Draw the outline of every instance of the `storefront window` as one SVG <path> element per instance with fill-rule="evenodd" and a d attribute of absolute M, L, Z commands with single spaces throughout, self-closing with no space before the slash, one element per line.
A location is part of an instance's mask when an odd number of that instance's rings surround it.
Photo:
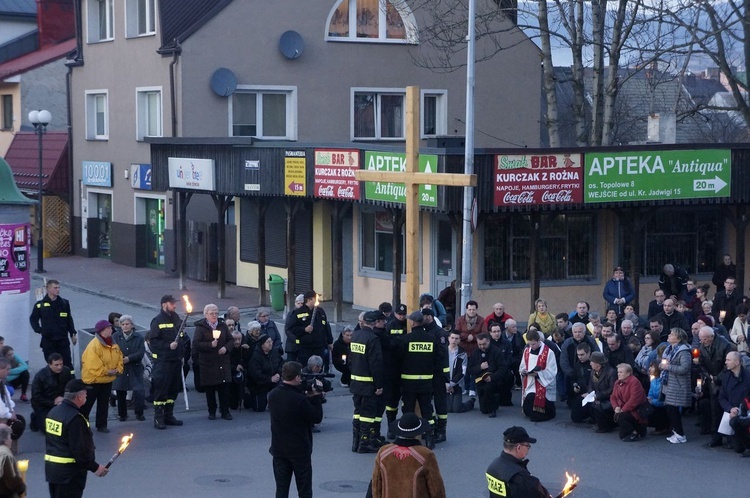
<path fill-rule="evenodd" d="M 593 240 L 596 232 L 594 214 L 560 214 L 542 225 L 538 250 L 538 266 L 541 280 L 547 281 L 573 279 L 586 279 L 595 277 L 595 256 Z M 492 216 L 486 220 L 484 228 L 484 281 L 488 283 L 511 282 L 522 282 L 530 280 L 531 254 L 531 235 L 532 227 L 529 215 Z"/>
<path fill-rule="evenodd" d="M 147 258 L 146 262 L 148 266 L 157 268 L 163 267 L 165 263 L 164 244 L 164 237 L 165 217 L 164 208 L 165 202 L 160 199 L 146 199 L 147 243 Z"/>
<path fill-rule="evenodd" d="M 361 268 L 387 272 L 393 272 L 393 227 L 391 214 L 385 210 L 372 213 L 362 212 L 361 217 Z M 404 257 L 403 232 L 402 233 L 402 258 Z M 403 262 L 402 269 L 406 270 Z"/>

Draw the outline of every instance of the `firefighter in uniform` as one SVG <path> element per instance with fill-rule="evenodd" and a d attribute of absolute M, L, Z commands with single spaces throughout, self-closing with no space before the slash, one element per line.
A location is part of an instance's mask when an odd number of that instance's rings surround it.
<path fill-rule="evenodd" d="M 47 282 L 46 287 L 47 294 L 39 301 L 35 303 L 29 319 L 31 326 L 35 332 L 41 335 L 40 347 L 43 351 L 44 358 L 48 359 L 50 354 L 57 353 L 63 356 L 63 365 L 73 366 L 70 350 L 69 334 L 73 345 L 77 343 L 77 332 L 74 325 L 69 302 L 65 299 L 59 296 L 60 288 L 59 281 L 52 279 Z"/>
<path fill-rule="evenodd" d="M 101 478 L 109 472 L 106 468 L 95 461 L 95 449 L 92 433 L 87 420 L 80 410 L 87 398 L 87 390 L 91 388 L 77 378 L 66 383 L 63 401 L 50 410 L 45 421 L 46 438 L 45 475 L 51 498 L 73 498 L 82 497 L 86 483 L 88 470 Z"/>
<path fill-rule="evenodd" d="M 177 300 L 170 295 L 166 295 L 161 298 L 161 305 L 162 311 L 151 321 L 148 339 L 153 361 L 152 376 L 154 415 L 154 425 L 156 429 L 165 429 L 167 425 L 180 426 L 184 423 L 174 417 L 174 404 L 181 387 L 181 362 L 183 357 L 184 333 L 181 327 L 182 321 L 176 312 L 175 304 Z"/>
<path fill-rule="evenodd" d="M 514 426 L 504 431 L 503 453 L 490 464 L 486 472 L 486 476 L 490 498 L 495 497 L 518 498 L 551 498 L 549 492 L 543 487 L 538 478 L 534 477 L 527 469 L 528 461 L 527 457 L 531 444 L 536 443 L 536 438 L 531 438 L 523 427 Z"/>
<path fill-rule="evenodd" d="M 422 418 L 428 420 L 431 428 L 423 434 L 425 446 L 430 449 L 434 449 L 434 428 L 433 409 L 431 401 L 433 393 L 433 380 L 440 363 L 438 350 L 439 346 L 434 334 L 426 331 L 423 325 L 424 316 L 419 310 L 408 316 L 411 323 L 411 332 L 404 337 L 400 362 L 401 384 L 403 404 L 402 409 L 403 413 L 414 413 L 418 402 Z"/>
<path fill-rule="evenodd" d="M 433 382 L 433 388 L 434 404 L 437 422 L 434 433 L 434 440 L 436 444 L 446 441 L 447 436 L 446 432 L 447 428 L 448 410 L 446 385 L 450 383 L 450 372 L 448 352 L 448 341 L 449 333 L 435 323 L 432 309 L 427 305 L 422 311 L 424 318 L 424 325 L 425 330 L 433 334 L 440 347 L 437 349 L 438 361 L 434 375 Z"/>
<path fill-rule="evenodd" d="M 315 305 L 318 294 L 313 290 L 304 292 L 304 303 L 301 307 L 294 310 L 287 318 L 285 325 L 285 331 L 288 338 L 292 336 L 298 348 L 296 361 L 305 366 L 309 358 L 316 355 L 326 358 L 326 350 L 332 351 L 333 340 L 332 331 L 325 312 L 321 307 Z"/>
<path fill-rule="evenodd" d="M 383 395 L 383 357 L 380 339 L 375 335 L 372 328 L 377 321 L 386 319 L 381 311 L 370 311 L 364 314 L 365 323 L 369 325 L 354 332 L 351 344 L 351 355 L 350 368 L 351 372 L 350 391 L 352 393 L 354 406 L 352 451 L 362 453 L 377 453 L 380 445 L 377 439 L 380 427 L 375 424 L 380 404 L 379 398 Z"/>
<path fill-rule="evenodd" d="M 407 332 L 407 327 L 406 316 L 407 310 L 406 305 L 401 304 L 395 308 L 393 319 L 386 323 L 386 336 L 388 339 L 388 351 L 384 350 L 385 376 L 385 383 L 383 399 L 385 406 L 385 411 L 388 423 L 388 427 L 396 420 L 398 412 L 398 407 L 401 396 L 400 377 L 397 364 L 398 360 L 397 356 L 401 349 L 401 344 Z M 388 439 L 395 439 L 395 435 L 388 429 L 387 436 Z"/>

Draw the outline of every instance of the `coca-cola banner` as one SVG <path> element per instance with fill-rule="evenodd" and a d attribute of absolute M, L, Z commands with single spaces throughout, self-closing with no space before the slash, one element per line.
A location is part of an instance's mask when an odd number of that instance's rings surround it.
<path fill-rule="evenodd" d="M 571 203 L 581 203 L 583 198 L 582 189 L 583 177 L 582 154 L 526 154 L 522 155 L 496 155 L 496 161 L 494 187 L 494 206 L 534 205 Z"/>
<path fill-rule="evenodd" d="M 315 149 L 314 196 L 322 198 L 360 200 L 360 188 L 359 183 L 355 178 L 355 173 L 359 168 L 359 151 L 346 149 Z"/>

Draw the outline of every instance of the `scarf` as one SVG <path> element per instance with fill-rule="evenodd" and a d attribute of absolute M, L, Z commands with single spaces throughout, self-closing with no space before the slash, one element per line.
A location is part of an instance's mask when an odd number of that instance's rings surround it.
<path fill-rule="evenodd" d="M 546 412 L 546 388 L 539 382 L 535 380 L 536 384 L 535 389 L 535 396 L 533 404 L 533 411 L 544 413 Z M 541 370 L 545 369 L 549 352 L 549 348 L 540 343 L 540 349 L 536 365 Z M 530 353 L 530 348 L 525 348 L 524 353 L 524 361 L 527 366 Z M 523 380 L 523 389 L 525 390 L 529 381 L 529 377 L 525 376 Z"/>
<path fill-rule="evenodd" d="M 100 334 L 97 333 L 97 335 L 106 345 L 111 347 L 114 344 L 113 339 L 111 335 L 110 336 L 105 338 Z"/>
<path fill-rule="evenodd" d="M 470 330 L 474 328 L 478 320 L 479 316 L 480 315 L 476 315 L 472 318 L 471 318 L 467 315 L 465 315 L 465 321 L 468 329 Z"/>
<path fill-rule="evenodd" d="M 684 350 L 689 350 L 688 346 L 684 344 L 679 344 L 676 346 L 669 344 L 663 353 L 662 358 L 667 358 L 671 364 L 675 356 L 680 352 Z M 662 381 L 663 386 L 668 384 L 669 373 L 667 369 L 661 370 L 660 376 Z"/>

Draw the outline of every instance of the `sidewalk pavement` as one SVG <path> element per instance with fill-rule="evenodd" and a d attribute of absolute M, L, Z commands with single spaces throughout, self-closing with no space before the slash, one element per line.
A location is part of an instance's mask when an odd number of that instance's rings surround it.
<path fill-rule="evenodd" d="M 201 316 L 203 307 L 210 303 L 216 304 L 222 314 L 230 306 L 236 306 L 240 309 L 242 317 L 241 322 L 243 331 L 249 321 L 254 319 L 258 304 L 259 294 L 258 289 L 226 284 L 224 298 L 218 298 L 218 284 L 185 279 L 186 290 L 179 290 L 179 278 L 166 275 L 163 271 L 149 268 L 136 268 L 114 263 L 105 258 L 88 258 L 76 256 L 61 256 L 44 259 L 46 273 L 42 274 L 32 273 L 32 288 L 42 286 L 43 278 L 60 280 L 64 292 L 65 287 L 119 301 L 131 305 L 156 310 L 160 309 L 160 298 L 167 293 L 179 299 L 183 294 L 187 294 L 193 306 L 193 316 Z M 351 304 L 345 303 L 343 307 L 342 320 L 333 328 L 334 339 L 345 324 L 356 324 L 360 310 L 353 309 Z M 320 304 L 330 319 L 333 319 L 333 302 L 324 302 Z M 271 315 L 274 320 L 283 324 L 285 316 L 280 312 L 271 309 Z M 35 259 L 32 255 L 31 268 L 36 267 Z M 180 313 L 182 308 L 178 306 Z"/>

